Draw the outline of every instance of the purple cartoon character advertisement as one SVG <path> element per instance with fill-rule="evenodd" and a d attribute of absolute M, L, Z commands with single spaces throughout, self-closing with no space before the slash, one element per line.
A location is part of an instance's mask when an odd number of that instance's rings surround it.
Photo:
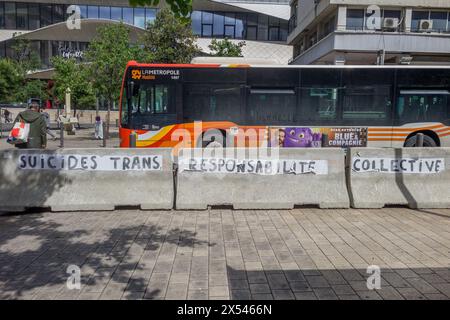
<path fill-rule="evenodd" d="M 318 148 L 322 147 L 322 134 L 319 129 L 312 128 L 294 127 L 289 127 L 285 128 L 272 129 L 271 132 L 270 146 L 273 147 L 298 148 Z"/>

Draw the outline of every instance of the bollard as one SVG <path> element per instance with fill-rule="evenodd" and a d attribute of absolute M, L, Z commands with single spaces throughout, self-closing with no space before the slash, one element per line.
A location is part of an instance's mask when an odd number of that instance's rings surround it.
<path fill-rule="evenodd" d="M 106 147 L 106 123 L 104 122 L 102 123 L 103 131 L 103 136 L 102 147 Z"/>
<path fill-rule="evenodd" d="M 130 144 L 129 142 L 129 147 L 132 148 L 136 148 L 136 138 L 137 136 L 135 132 L 133 131 L 129 136 Z"/>
<path fill-rule="evenodd" d="M 64 126 L 60 121 L 59 125 L 60 123 L 60 143 L 59 147 L 62 148 L 64 148 Z"/>
<path fill-rule="evenodd" d="M 423 147 L 424 141 L 424 134 L 422 133 L 418 133 L 416 136 L 416 142 L 415 147 Z"/>

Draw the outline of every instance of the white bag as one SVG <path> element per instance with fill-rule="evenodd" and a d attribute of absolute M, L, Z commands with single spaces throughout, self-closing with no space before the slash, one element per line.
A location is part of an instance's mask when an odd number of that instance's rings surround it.
<path fill-rule="evenodd" d="M 16 144 L 20 144 L 27 143 L 30 129 L 30 125 L 29 123 L 21 122 L 16 122 L 13 128 L 10 132 L 7 142 L 14 145 Z"/>

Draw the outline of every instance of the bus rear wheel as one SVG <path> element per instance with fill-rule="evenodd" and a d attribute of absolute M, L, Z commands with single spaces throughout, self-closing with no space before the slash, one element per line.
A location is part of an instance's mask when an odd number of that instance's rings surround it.
<path fill-rule="evenodd" d="M 437 144 L 435 140 L 431 137 L 427 135 L 424 135 L 423 147 L 437 147 Z M 404 146 L 407 147 L 416 147 L 417 141 L 417 135 L 414 135 L 407 139 Z"/>

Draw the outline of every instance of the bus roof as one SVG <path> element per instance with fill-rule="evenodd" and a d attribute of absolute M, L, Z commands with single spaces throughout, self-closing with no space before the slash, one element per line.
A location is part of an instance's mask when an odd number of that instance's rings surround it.
<path fill-rule="evenodd" d="M 139 63 L 135 61 L 129 61 L 126 67 L 144 67 L 167 68 L 280 68 L 278 69 L 287 68 L 291 68 L 304 69 L 315 68 L 320 69 L 333 68 L 352 69 L 356 68 L 379 69 L 450 69 L 450 65 L 431 65 L 433 66 L 425 65 L 262 65 L 240 64 L 220 64 L 214 63 L 206 64 L 202 63 L 198 64 L 193 63 L 187 64 L 159 64 L 143 63 Z"/>

